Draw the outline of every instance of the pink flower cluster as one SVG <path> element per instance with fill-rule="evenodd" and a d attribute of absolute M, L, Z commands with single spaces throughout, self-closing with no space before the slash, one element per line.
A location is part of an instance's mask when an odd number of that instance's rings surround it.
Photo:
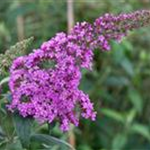
<path fill-rule="evenodd" d="M 127 31 L 142 26 L 141 22 L 146 22 L 148 17 L 150 13 L 149 11 L 139 11 L 129 14 L 122 14 L 118 16 L 107 14 L 97 19 L 94 24 L 90 24 L 86 22 L 81 23 L 77 23 L 70 33 L 71 34 L 59 33 L 53 38 L 48 41 L 43 43 L 39 49 L 33 51 L 33 52 L 26 56 L 19 57 L 14 61 L 10 70 L 11 75 L 9 85 L 11 91 L 12 97 L 12 101 L 8 108 L 12 111 L 17 111 L 24 117 L 31 116 L 36 119 L 40 122 L 47 122 L 51 123 L 54 119 L 58 119 L 60 122 L 60 126 L 61 130 L 66 131 L 69 129 L 69 124 L 71 123 L 78 127 L 80 111 L 78 114 L 76 108 L 79 108 L 81 112 L 81 116 L 85 118 L 89 118 L 95 121 L 96 113 L 93 109 L 93 105 L 90 101 L 89 96 L 82 91 L 78 89 L 80 83 L 81 75 L 81 69 L 84 68 L 91 70 L 92 68 L 93 51 L 95 48 L 99 48 L 103 50 L 110 50 L 110 39 L 114 39 L 118 41 L 124 36 L 126 35 Z M 54 63 L 54 65 L 50 67 L 43 67 L 44 62 L 49 63 L 50 61 Z"/>

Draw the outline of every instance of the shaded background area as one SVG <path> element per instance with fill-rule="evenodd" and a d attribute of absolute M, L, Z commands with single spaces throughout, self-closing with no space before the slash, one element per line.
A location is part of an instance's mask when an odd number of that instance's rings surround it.
<path fill-rule="evenodd" d="M 108 52 L 101 52 L 100 50 L 96 50 L 94 60 L 93 71 L 91 72 L 83 70 L 83 76 L 80 87 L 84 91 L 89 94 L 91 99 L 94 103 L 95 110 L 98 112 L 96 121 L 92 122 L 89 120 L 81 120 L 79 128 L 75 128 L 73 132 L 75 136 L 75 145 L 77 150 L 131 150 L 135 149 L 146 150 L 150 149 L 150 71 L 150 27 L 146 28 L 143 28 L 130 33 L 127 38 L 126 37 L 120 45 L 112 41 L 112 51 Z M 67 5 L 66 0 L 59 0 L 59 2 L 55 0 L 31 0 L 21 1 L 0 0 L 0 53 L 2 53 L 8 48 L 19 40 L 32 36 L 36 37 L 31 47 L 32 48 L 38 48 L 42 42 L 48 40 L 58 32 L 62 31 L 67 32 Z M 150 9 L 150 0 L 76 0 L 73 4 L 74 10 L 74 22 L 80 21 L 87 21 L 92 23 L 96 18 L 106 13 L 113 13 L 117 14 L 123 12 L 131 12 L 140 9 Z M 56 126 L 52 133 L 56 136 L 63 138 L 68 138 L 68 133 L 64 134 L 60 133 L 59 129 Z M 30 52 L 31 48 L 27 51 Z"/>

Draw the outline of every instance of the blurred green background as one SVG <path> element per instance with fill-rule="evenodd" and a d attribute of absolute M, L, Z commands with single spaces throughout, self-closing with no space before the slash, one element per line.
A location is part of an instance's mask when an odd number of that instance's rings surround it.
<path fill-rule="evenodd" d="M 150 27 L 146 27 L 132 32 L 119 44 L 115 42 L 112 42 L 112 51 L 108 52 L 102 52 L 96 49 L 95 54 L 93 70 L 92 72 L 83 69 L 83 76 L 80 87 L 84 91 L 89 94 L 91 99 L 94 103 L 95 110 L 98 112 L 96 121 L 94 122 L 87 120 L 81 120 L 79 127 L 74 129 L 72 134 L 76 137 L 68 136 L 68 133 L 59 133 L 59 129 L 56 127 L 53 132 L 54 136 L 72 138 L 77 150 L 150 150 Z M 38 48 L 42 42 L 47 40 L 54 36 L 58 32 L 62 31 L 67 32 L 67 4 L 66 0 L 19 0 L 0 0 L 0 53 L 4 53 L 5 50 L 18 41 L 33 36 L 35 38 L 28 52 L 35 48 Z M 73 6 L 74 10 L 74 22 L 80 21 L 87 21 L 92 23 L 96 18 L 106 13 L 114 13 L 116 14 L 124 12 L 131 12 L 140 9 L 150 9 L 150 0 L 74 0 Z"/>

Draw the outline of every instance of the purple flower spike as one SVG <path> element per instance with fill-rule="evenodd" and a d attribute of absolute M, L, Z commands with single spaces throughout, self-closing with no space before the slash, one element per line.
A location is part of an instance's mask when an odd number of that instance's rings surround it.
<path fill-rule="evenodd" d="M 92 24 L 85 22 L 81 23 L 77 23 L 72 30 L 70 34 L 59 33 L 54 37 L 48 41 L 43 43 L 39 49 L 35 50 L 27 56 L 18 57 L 13 63 L 10 70 L 11 75 L 9 85 L 12 95 L 12 101 L 10 105 L 8 105 L 9 110 L 13 111 L 17 111 L 24 117 L 31 116 L 37 120 L 42 123 L 47 122 L 51 123 L 54 119 L 58 119 L 60 122 L 60 126 L 61 130 L 65 131 L 69 130 L 70 123 L 75 124 L 73 125 L 78 126 L 79 122 L 79 115 L 87 119 L 95 120 L 96 116 L 96 113 L 93 109 L 93 105 L 90 101 L 89 96 L 82 91 L 78 89 L 80 83 L 81 77 L 81 69 L 84 68 L 91 70 L 92 69 L 93 51 L 95 48 L 99 48 L 103 50 L 110 50 L 110 40 L 113 39 L 119 41 L 126 35 L 128 30 L 131 30 L 148 24 L 150 20 L 150 11 L 138 11 L 133 13 L 127 14 L 122 14 L 118 16 L 115 16 L 111 14 L 106 14 L 98 19 Z M 49 63 L 49 60 L 55 64 L 53 66 L 47 68 L 43 66 L 44 62 Z M 76 113 L 76 107 L 80 107 L 81 112 Z"/>

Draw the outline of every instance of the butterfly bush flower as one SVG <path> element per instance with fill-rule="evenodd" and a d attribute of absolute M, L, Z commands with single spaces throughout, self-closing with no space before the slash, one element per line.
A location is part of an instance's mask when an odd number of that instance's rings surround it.
<path fill-rule="evenodd" d="M 31 116 L 37 120 L 42 123 L 46 122 L 51 123 L 54 119 L 58 119 L 60 123 L 61 130 L 65 131 L 69 130 L 69 124 L 71 123 L 78 127 L 79 121 L 79 114 L 83 117 L 87 119 L 95 120 L 96 113 L 93 109 L 93 104 L 90 100 L 88 95 L 78 88 L 79 86 L 82 75 L 81 74 L 81 69 L 84 68 L 92 70 L 93 51 L 96 47 L 106 51 L 111 49 L 110 40 L 115 40 L 119 42 L 126 35 L 128 31 L 146 25 L 150 22 L 150 11 L 138 11 L 133 13 L 127 14 L 121 14 L 117 16 L 111 14 L 107 14 L 95 20 L 96 21 L 92 24 L 86 22 L 78 23 L 75 25 L 70 34 L 59 33 L 54 37 L 48 41 L 43 43 L 39 49 L 33 50 L 33 52 L 28 55 L 19 57 L 15 59 L 11 67 L 10 72 L 11 75 L 9 85 L 12 95 L 12 102 L 8 106 L 9 110 L 18 112 L 24 117 Z M 50 61 L 54 62 L 54 66 L 47 68 L 42 67 L 42 63 Z M 76 108 L 78 108 L 82 112 L 77 112 Z"/>

